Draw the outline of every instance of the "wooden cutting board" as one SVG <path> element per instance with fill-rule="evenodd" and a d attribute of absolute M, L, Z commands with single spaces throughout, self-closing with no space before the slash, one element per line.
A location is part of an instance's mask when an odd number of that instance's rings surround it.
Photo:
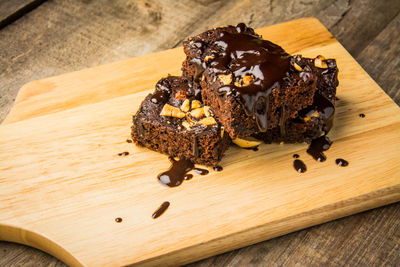
<path fill-rule="evenodd" d="M 261 145 L 258 152 L 231 147 L 222 161 L 223 171 L 201 176 L 195 174 L 193 179 L 176 188 L 165 188 L 158 183 L 156 176 L 170 166 L 166 156 L 127 143 L 130 133 L 131 118 L 142 100 L 153 88 L 158 79 L 169 74 L 179 74 L 183 56 L 182 47 L 28 83 L 20 91 L 14 107 L 0 128 L 0 239 L 26 244 L 43 250 L 74 266 L 116 266 L 134 264 L 146 266 L 183 264 L 331 220 L 400 200 L 400 110 L 348 53 L 315 18 L 306 18 L 264 28 L 257 30 L 265 38 L 282 45 L 288 52 L 313 57 L 319 54 L 337 59 L 340 71 L 337 109 L 334 128 L 329 135 L 334 142 L 327 154 L 327 161 L 319 164 L 306 154 L 306 144 Z M 293 168 L 292 153 L 298 153 L 309 169 L 300 175 Z M 172 204 L 163 215 L 155 220 L 150 216 L 164 200 Z M 338 167 L 334 160 L 340 157 L 349 161 L 349 167 Z M 130 156 L 122 157 L 116 154 L 129 150 Z M 121 223 L 114 222 L 117 217 L 123 218 Z M 359 113 L 364 113 L 366 118 L 360 118 Z"/>

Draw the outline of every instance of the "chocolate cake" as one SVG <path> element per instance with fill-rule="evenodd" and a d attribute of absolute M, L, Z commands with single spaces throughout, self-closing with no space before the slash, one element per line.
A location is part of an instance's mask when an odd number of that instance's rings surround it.
<path fill-rule="evenodd" d="M 200 99 L 199 88 L 192 84 L 190 80 L 180 77 L 171 76 L 161 79 L 157 84 L 154 93 L 150 94 L 145 98 L 133 119 L 132 134 L 132 138 L 135 143 L 153 150 L 159 152 L 175 157 L 184 158 L 194 163 L 202 164 L 212 166 L 216 166 L 221 159 L 225 150 L 229 147 L 230 139 L 228 135 L 217 121 L 215 120 L 213 110 L 208 106 L 204 106 Z"/>
<path fill-rule="evenodd" d="M 298 55 L 291 58 L 291 64 L 300 69 L 309 68 L 317 77 L 317 90 L 313 99 L 313 104 L 304 109 L 300 110 L 297 117 L 282 121 L 279 126 L 267 131 L 266 133 L 260 133 L 253 136 L 267 143 L 276 142 L 294 143 L 305 142 L 309 143 L 312 140 L 324 134 L 328 133 L 332 126 L 335 111 L 336 93 L 336 88 L 338 85 L 338 70 L 335 59 L 324 59 L 321 55 L 314 59 L 304 58 Z"/>
<path fill-rule="evenodd" d="M 184 42 L 184 50 L 187 56 L 183 64 L 183 75 L 202 88 L 202 96 L 203 102 L 215 111 L 215 116 L 229 134 L 231 138 L 244 137 L 267 132 L 277 127 L 287 120 L 296 118 L 300 110 L 312 105 L 317 83 L 316 73 L 307 65 L 301 68 L 295 64 L 293 58 L 279 46 L 263 39 L 250 28 L 241 23 L 235 27 L 231 26 L 210 30 L 191 38 Z"/>

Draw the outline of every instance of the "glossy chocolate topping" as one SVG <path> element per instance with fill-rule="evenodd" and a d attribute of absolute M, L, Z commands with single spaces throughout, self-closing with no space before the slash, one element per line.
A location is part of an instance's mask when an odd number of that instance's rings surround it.
<path fill-rule="evenodd" d="M 332 141 L 325 135 L 323 136 L 322 136 L 313 140 L 312 141 L 308 149 L 307 148 L 307 153 L 311 155 L 313 158 L 319 162 L 323 162 L 326 160 L 326 156 L 325 155 L 323 152 L 329 149 L 332 143 Z"/>
<path fill-rule="evenodd" d="M 182 158 L 177 161 L 172 157 L 169 157 L 169 161 L 170 160 L 172 164 L 168 170 L 158 175 L 158 179 L 160 183 L 169 187 L 174 187 L 178 186 L 182 183 L 185 178 L 188 179 L 192 178 L 188 176 L 187 177 L 187 172 L 191 171 L 194 167 L 194 164 L 190 161 L 186 159 Z"/>
<path fill-rule="evenodd" d="M 267 130 L 267 121 L 269 97 L 274 88 L 279 88 L 282 80 L 286 77 L 290 67 L 290 56 L 281 47 L 254 35 L 242 33 L 239 24 L 237 28 L 238 33 L 222 32 L 215 42 L 216 47 L 220 50 L 216 55 L 210 55 L 215 58 L 208 64 L 208 71 L 218 74 L 232 74 L 232 83 L 219 88 L 219 93 L 232 93 L 243 106 L 248 115 L 256 118 L 257 123 L 261 131 Z M 247 82 L 243 82 L 245 77 Z"/>
<path fill-rule="evenodd" d="M 307 170 L 306 166 L 303 161 L 302 161 L 298 159 L 294 160 L 294 161 L 293 165 L 297 172 L 302 173 L 303 173 Z"/>
<path fill-rule="evenodd" d="M 337 158 L 339 159 L 335 159 L 337 160 L 335 161 L 338 166 L 345 167 L 349 165 L 348 161 L 345 160 L 341 158 Z"/>
<path fill-rule="evenodd" d="M 171 204 L 167 201 L 165 202 L 163 202 L 159 208 L 152 214 L 152 218 L 155 219 L 162 215 L 168 208 L 170 205 Z"/>
<path fill-rule="evenodd" d="M 335 111 L 335 108 L 332 102 L 330 101 L 325 97 L 317 92 L 316 92 L 314 96 L 313 104 L 305 109 L 304 109 L 300 111 L 299 112 L 300 117 L 305 118 L 309 118 L 316 114 L 319 118 L 323 120 L 324 124 L 324 128 L 323 131 L 324 131 L 326 135 L 330 130 L 332 128 L 334 115 Z"/>

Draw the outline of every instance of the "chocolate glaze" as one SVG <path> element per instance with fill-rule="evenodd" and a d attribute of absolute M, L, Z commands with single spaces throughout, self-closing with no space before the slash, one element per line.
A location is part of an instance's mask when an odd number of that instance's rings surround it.
<path fill-rule="evenodd" d="M 125 156 L 129 155 L 129 152 L 125 151 L 125 152 L 118 153 L 118 156 Z"/>
<path fill-rule="evenodd" d="M 298 159 L 294 160 L 294 161 L 293 165 L 297 172 L 298 171 L 299 173 L 303 173 L 307 170 L 306 166 L 303 161 L 302 161 Z"/>
<path fill-rule="evenodd" d="M 299 158 L 299 155 L 297 154 L 293 154 L 293 158 Z"/>
<path fill-rule="evenodd" d="M 325 97 L 317 92 L 316 92 L 314 96 L 313 104 L 305 109 L 299 111 L 299 115 L 302 119 L 303 118 L 309 117 L 317 112 L 318 112 L 319 116 L 324 122 L 324 127 L 323 131 L 324 131 L 326 135 L 330 130 L 332 128 L 334 115 L 335 111 L 335 108 L 332 102 L 330 101 Z"/>
<path fill-rule="evenodd" d="M 214 169 L 213 167 L 214 171 L 218 171 L 218 172 L 223 170 L 223 167 L 218 165 L 219 166 L 215 166 Z"/>
<path fill-rule="evenodd" d="M 290 56 L 281 47 L 263 39 L 255 35 L 244 33 L 241 24 L 236 27 L 237 34 L 233 34 L 225 31 L 221 32 L 214 43 L 218 50 L 218 55 L 211 61 L 207 63 L 208 71 L 215 73 L 216 75 L 233 73 L 233 80 L 231 84 L 222 86 L 219 90 L 220 93 L 232 93 L 239 102 L 243 105 L 247 115 L 255 118 L 260 131 L 266 131 L 267 127 L 269 107 L 269 96 L 274 88 L 279 88 L 282 80 L 286 77 L 290 67 Z M 240 82 L 245 75 L 252 77 L 251 85 L 245 86 L 237 86 L 233 84 L 236 82 Z M 202 65 L 198 64 L 199 68 L 205 68 L 203 62 Z"/>
<path fill-rule="evenodd" d="M 152 218 L 155 219 L 162 215 L 168 208 L 170 205 L 171 204 L 167 201 L 165 202 L 163 202 L 159 208 L 152 214 Z"/>
<path fill-rule="evenodd" d="M 194 164 L 190 161 L 186 159 L 182 158 L 177 161 L 172 157 L 169 157 L 169 159 L 172 164 L 168 170 L 158 175 L 158 179 L 160 183 L 169 187 L 174 187 L 178 186 L 182 183 L 185 178 L 185 175 L 194 168 Z"/>
<path fill-rule="evenodd" d="M 193 175 L 191 174 L 187 174 L 184 176 L 184 180 L 191 180 L 193 177 Z"/>
<path fill-rule="evenodd" d="M 194 167 L 193 171 L 198 174 L 203 175 L 207 175 L 209 172 L 207 169 L 195 168 Z"/>
<path fill-rule="evenodd" d="M 358 115 L 360 116 L 358 117 L 364 118 L 365 116 L 366 115 L 362 113 Z"/>
<path fill-rule="evenodd" d="M 312 141 L 308 149 L 307 148 L 307 153 L 311 155 L 313 158 L 319 162 L 324 162 L 326 159 L 326 157 L 324 153 L 322 152 L 329 149 L 332 143 L 332 141 L 325 135 L 322 136 L 317 138 L 313 140 Z"/>
<path fill-rule="evenodd" d="M 115 222 L 120 223 L 122 222 L 122 218 L 118 217 L 116 219 L 115 217 Z"/>
<path fill-rule="evenodd" d="M 130 139 L 127 139 L 126 141 L 127 143 L 131 143 L 134 142 Z"/>
<path fill-rule="evenodd" d="M 349 163 L 347 163 L 349 162 L 341 158 L 337 158 L 339 159 L 335 159 L 337 160 L 335 161 L 338 166 L 344 167 L 348 166 Z"/>

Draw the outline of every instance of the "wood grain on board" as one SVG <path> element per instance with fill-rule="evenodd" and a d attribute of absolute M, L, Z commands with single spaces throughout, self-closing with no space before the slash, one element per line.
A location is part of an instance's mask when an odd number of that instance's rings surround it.
<path fill-rule="evenodd" d="M 400 147 L 400 135 L 397 130 L 400 125 L 400 112 L 397 106 L 362 69 L 339 43 L 314 19 L 309 18 L 272 26 L 259 30 L 259 33 L 280 44 L 290 52 L 312 57 L 318 54 L 336 58 L 340 69 L 336 125 L 331 134 L 334 144 L 327 157 L 331 162 L 317 163 L 305 154 L 305 144 L 289 145 L 263 145 L 258 153 L 231 147 L 222 163 L 225 171 L 188 181 L 175 190 L 161 187 L 155 180 L 157 173 L 169 166 L 165 156 L 127 143 L 131 116 L 157 79 L 165 73 L 178 73 L 183 54 L 177 49 L 32 82 L 22 89 L 15 106 L 0 129 L 0 152 L 0 167 L 5 178 L 0 178 L 0 186 L 4 187 L 1 201 L 9 205 L 0 208 L 0 236 L 7 240 L 24 243 L 45 250 L 72 265 L 122 265 L 136 263 L 154 265 L 159 263 L 182 264 L 361 211 L 400 200 L 399 162 L 396 157 Z M 297 174 L 292 167 L 292 153 L 299 153 L 310 169 L 304 174 Z M 170 200 L 171 206 L 165 214 L 154 222 L 150 214 L 165 200 Z M 332 162 L 336 157 L 346 157 L 351 165 L 341 169 Z M 121 158 L 116 154 L 128 148 L 132 156 Z M 123 217 L 123 223 L 115 224 L 114 217 Z M 366 113 L 366 118 L 359 118 L 358 113 Z"/>

